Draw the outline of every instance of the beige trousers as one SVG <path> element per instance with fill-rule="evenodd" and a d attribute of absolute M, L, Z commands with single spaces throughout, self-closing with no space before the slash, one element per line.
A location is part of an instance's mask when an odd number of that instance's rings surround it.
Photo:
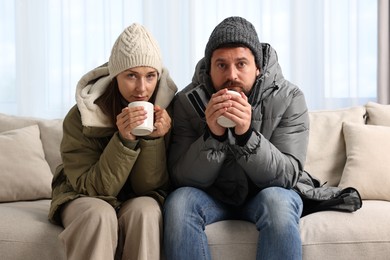
<path fill-rule="evenodd" d="M 113 259 L 132 260 L 160 260 L 160 246 L 162 238 L 162 215 L 160 207 L 156 200 L 150 197 L 140 197 L 128 200 L 122 206 L 117 215 L 113 207 L 106 202 L 100 199 L 88 197 L 81 197 L 65 205 L 61 214 L 63 224 L 65 229 L 59 236 L 65 247 L 67 259 L 72 260 L 109 260 Z"/>

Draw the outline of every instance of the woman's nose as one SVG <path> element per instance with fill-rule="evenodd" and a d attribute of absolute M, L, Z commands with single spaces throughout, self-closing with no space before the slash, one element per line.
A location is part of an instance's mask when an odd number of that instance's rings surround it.
<path fill-rule="evenodd" d="M 144 78 L 142 76 L 137 82 L 136 90 L 138 91 L 142 91 L 146 89 L 146 82 Z"/>

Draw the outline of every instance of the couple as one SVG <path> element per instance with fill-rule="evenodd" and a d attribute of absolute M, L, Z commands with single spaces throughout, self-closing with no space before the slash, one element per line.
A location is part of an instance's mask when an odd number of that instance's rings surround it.
<path fill-rule="evenodd" d="M 77 102 L 64 119 L 61 152 L 63 163 L 58 167 L 52 183 L 53 192 L 49 220 L 66 228 L 60 235 L 68 259 L 160 259 L 160 247 L 164 247 L 167 260 L 211 259 L 204 230 L 206 225 L 226 219 L 242 219 L 254 223 L 261 234 L 258 244 L 257 259 L 302 259 L 299 222 L 303 209 L 302 194 L 295 188 L 304 181 L 308 184 L 312 179 L 303 171 L 309 134 L 309 117 L 303 93 L 283 77 L 276 53 L 270 45 L 260 42 L 254 26 L 242 17 L 228 17 L 215 27 L 206 46 L 204 58 L 198 62 L 192 82 L 175 96 L 177 88 L 163 64 L 158 44 L 150 33 L 140 24 L 132 24 L 120 34 L 114 45 L 108 62 L 84 75 L 77 85 L 76 96 Z M 131 131 L 145 120 L 146 114 L 142 107 L 127 108 L 128 103 L 141 100 L 154 103 L 155 130 L 148 136 L 134 136 Z M 233 121 L 236 126 L 228 128 L 220 126 L 217 119 L 222 115 Z M 228 94 L 228 90 L 235 90 L 239 95 Z"/>

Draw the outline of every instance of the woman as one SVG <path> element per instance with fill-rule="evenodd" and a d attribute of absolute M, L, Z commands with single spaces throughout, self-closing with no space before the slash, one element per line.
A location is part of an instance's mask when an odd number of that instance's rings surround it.
<path fill-rule="evenodd" d="M 143 259 L 160 259 L 160 244 L 162 233 L 162 216 L 160 207 L 164 200 L 168 186 L 168 178 L 166 164 L 166 145 L 171 126 L 171 118 L 166 110 L 174 96 L 177 88 L 162 65 L 161 55 L 158 45 L 150 33 L 140 24 L 133 24 L 122 32 L 114 44 L 108 63 L 91 71 L 82 77 L 77 86 L 76 95 L 77 105 L 72 108 L 64 119 L 61 149 L 63 164 L 59 166 L 53 179 L 52 201 L 49 218 L 53 223 L 62 224 L 65 229 L 59 236 L 65 247 L 66 254 L 68 259 Z M 149 136 L 137 137 L 132 134 L 131 130 L 142 123 L 147 116 L 142 107 L 128 108 L 130 101 L 151 101 L 154 105 L 154 130 Z"/>

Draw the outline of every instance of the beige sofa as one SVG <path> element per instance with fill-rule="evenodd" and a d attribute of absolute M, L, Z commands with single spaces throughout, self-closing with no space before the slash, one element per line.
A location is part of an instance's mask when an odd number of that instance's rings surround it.
<path fill-rule="evenodd" d="M 363 205 L 361 209 L 353 213 L 331 211 L 319 212 L 301 218 L 300 224 L 304 259 L 390 259 L 390 162 L 390 106 L 373 103 L 367 105 L 329 111 L 310 111 L 311 128 L 307 160 L 305 169 L 320 179 L 326 185 L 346 187 L 353 186 L 359 190 L 363 200 Z M 58 238 L 62 228 L 49 223 L 47 217 L 50 201 L 50 186 L 52 173 L 60 161 L 59 145 L 61 140 L 61 120 L 49 120 L 12 116 L 0 113 L 0 259 L 14 260 L 19 259 L 65 259 L 64 251 Z M 213 259 L 233 260 L 255 259 L 256 244 L 259 234 L 254 225 L 248 222 L 232 220 L 215 223 L 206 227 L 206 232 L 208 237 Z"/>

